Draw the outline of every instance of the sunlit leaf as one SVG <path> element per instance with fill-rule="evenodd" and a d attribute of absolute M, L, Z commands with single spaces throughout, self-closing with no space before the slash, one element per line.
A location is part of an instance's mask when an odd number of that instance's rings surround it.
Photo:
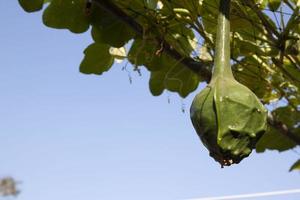
<path fill-rule="evenodd" d="M 120 63 L 121 62 L 126 58 L 126 49 L 123 47 L 117 48 L 111 47 L 109 50 L 110 54 L 115 58 L 116 62 Z"/>

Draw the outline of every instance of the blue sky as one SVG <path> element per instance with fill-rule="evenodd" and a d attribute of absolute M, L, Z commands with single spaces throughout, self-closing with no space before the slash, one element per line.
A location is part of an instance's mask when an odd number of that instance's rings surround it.
<path fill-rule="evenodd" d="M 191 124 L 188 112 L 181 113 L 182 101 L 188 111 L 192 98 L 196 93 L 191 94 L 187 99 L 181 100 L 176 94 L 166 93 L 159 97 L 152 97 L 148 88 L 149 74 L 144 70 L 141 78 L 132 71 L 133 83 L 129 83 L 127 72 L 121 70 L 124 64 L 114 65 L 111 71 L 100 76 L 79 74 L 78 66 L 83 56 L 83 49 L 91 43 L 89 33 L 76 35 L 64 30 L 49 29 L 41 24 L 41 13 L 29 14 L 22 11 L 16 1 L 0 1 L 0 23 L 1 27 L 0 38 L 0 89 L 1 93 L 0 104 L 0 155 L 1 159 L 0 176 L 12 176 L 22 182 L 19 186 L 22 192 L 18 198 L 20 200 L 80 200 L 84 199 L 95 200 L 141 200 L 176 200 L 199 197 L 238 194 L 299 188 L 300 177 L 298 172 L 288 173 L 289 166 L 300 157 L 294 152 L 281 153 L 271 152 L 263 154 L 253 154 L 239 164 L 223 169 L 209 157 L 207 151 L 200 142 Z M 300 198 L 299 194 L 284 197 L 285 200 L 294 200 Z M 283 197 L 263 198 L 277 200 Z"/>

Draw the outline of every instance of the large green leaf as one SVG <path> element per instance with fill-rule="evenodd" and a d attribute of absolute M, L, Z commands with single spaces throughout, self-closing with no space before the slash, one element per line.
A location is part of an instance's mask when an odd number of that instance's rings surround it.
<path fill-rule="evenodd" d="M 283 151 L 288 150 L 295 147 L 297 144 L 290 139 L 282 133 L 278 132 L 281 131 L 274 128 L 275 127 L 270 127 L 268 131 L 260 140 L 256 147 L 256 151 L 259 152 L 263 152 L 268 149 L 273 150 L 278 150 L 279 152 Z M 300 112 L 290 106 L 285 106 L 287 107 L 282 107 L 278 108 L 272 112 L 272 114 L 275 120 L 281 122 L 287 126 L 287 127 L 291 132 L 292 135 L 293 133 L 296 137 L 300 137 L 300 128 L 298 123 L 300 122 Z"/>
<path fill-rule="evenodd" d="M 300 111 L 290 106 L 285 106 L 287 107 L 282 107 L 278 108 L 272 112 L 272 113 L 277 120 L 282 122 L 290 128 L 294 129 L 292 130 L 296 130 L 300 129 L 300 127 L 296 125 L 300 122 Z"/>
<path fill-rule="evenodd" d="M 171 21 L 168 30 L 168 34 L 165 35 L 165 40 L 182 55 L 186 56 L 186 57 L 190 56 L 191 53 L 194 49 L 193 45 L 190 43 L 195 40 L 195 36 L 192 30 L 193 29 L 188 28 L 182 24 L 177 22 L 178 21 Z"/>
<path fill-rule="evenodd" d="M 127 42 L 135 36 L 135 34 L 133 30 L 126 24 L 119 19 L 107 12 L 103 10 L 98 7 L 93 7 L 92 11 L 91 22 L 93 26 L 92 33 L 92 34 L 94 41 L 106 43 L 114 47 L 120 47 L 124 46 Z"/>
<path fill-rule="evenodd" d="M 296 81 L 299 85 L 300 87 L 300 72 L 299 68 L 300 66 L 295 65 L 290 62 L 290 60 L 286 59 L 285 58 L 283 68 L 290 74 L 288 75 L 292 77 L 292 79 L 296 80 Z"/>
<path fill-rule="evenodd" d="M 270 84 L 267 79 L 269 75 L 268 71 L 265 70 L 264 66 L 256 61 L 253 57 L 249 56 L 250 57 L 246 57 L 242 60 L 236 64 L 232 66 L 232 67 L 234 71 L 235 78 L 241 83 L 245 85 L 250 89 L 261 99 L 262 99 L 267 102 L 267 98 L 268 100 L 272 92 L 272 88 Z"/>
<path fill-rule="evenodd" d="M 155 40 L 146 40 L 136 39 L 133 43 L 128 54 L 128 58 L 131 63 L 137 66 L 141 66 L 142 65 L 146 66 L 148 70 L 153 71 L 161 69 L 161 67 L 158 62 L 160 60 L 158 55 L 156 55 L 156 51 L 160 48 Z"/>
<path fill-rule="evenodd" d="M 300 159 L 292 165 L 289 171 L 298 170 L 300 170 Z"/>
<path fill-rule="evenodd" d="M 186 97 L 190 93 L 196 89 L 198 85 L 200 80 L 198 76 L 193 72 L 189 69 L 185 67 L 177 61 L 162 53 L 161 57 L 157 58 L 157 62 L 159 70 L 151 72 L 151 76 L 149 84 L 151 93 L 156 96 L 161 95 L 165 88 L 170 91 L 176 92 L 182 97 Z"/>
<path fill-rule="evenodd" d="M 217 20 L 216 22 L 218 11 L 218 6 L 219 8 L 218 1 L 204 0 L 203 0 L 202 5 L 202 11 L 201 15 L 203 24 L 206 32 L 210 33 L 214 33 L 216 32 Z"/>
<path fill-rule="evenodd" d="M 44 0 L 18 0 L 19 2 L 19 3 L 23 9 L 27 12 L 33 12 L 41 10 L 43 6 Z"/>
<path fill-rule="evenodd" d="M 254 21 L 258 18 L 257 17 L 253 11 L 248 7 L 244 6 L 244 3 L 239 1 L 233 1 L 231 7 L 230 20 L 231 30 L 235 32 L 235 31 L 239 31 L 240 33 L 247 32 L 259 32 L 259 30 L 257 30 L 257 23 Z"/>
<path fill-rule="evenodd" d="M 114 60 L 113 56 L 109 53 L 110 46 L 105 44 L 98 43 L 94 43 L 87 47 L 84 52 L 85 56 L 80 66 L 80 72 L 87 74 L 95 74 L 99 75 L 106 71 L 110 69 L 112 65 Z"/>
<path fill-rule="evenodd" d="M 86 11 L 86 1 L 84 0 L 52 0 L 50 4 L 46 9 L 43 14 L 43 23 L 47 26 L 52 28 L 63 29 L 68 29 L 72 32 L 77 33 L 82 33 L 88 30 L 89 26 L 89 15 Z"/>
<path fill-rule="evenodd" d="M 267 150 L 267 149 L 272 150 L 276 150 L 280 152 L 288 150 L 295 147 L 297 144 L 295 143 L 277 130 L 277 129 L 271 127 L 270 126 L 268 130 L 259 141 L 256 146 L 256 152 L 261 153 Z"/>
<path fill-rule="evenodd" d="M 235 37 L 233 39 L 233 50 L 232 48 L 233 57 L 236 58 L 243 56 L 250 56 L 255 55 L 263 57 L 268 56 L 277 57 L 275 56 L 279 55 L 279 50 L 268 45 L 269 44 L 264 44 L 264 46 L 262 46 L 260 42 L 253 40 L 253 38 L 250 39 L 252 40 L 248 40 L 243 34 L 235 33 Z"/>

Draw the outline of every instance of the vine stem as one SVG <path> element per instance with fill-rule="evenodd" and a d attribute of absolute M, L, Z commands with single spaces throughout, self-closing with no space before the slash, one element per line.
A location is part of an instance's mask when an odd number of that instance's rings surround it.
<path fill-rule="evenodd" d="M 233 77 L 230 64 L 230 17 L 229 19 L 230 13 L 230 8 L 231 0 L 220 0 L 217 31 L 216 39 L 214 68 L 213 70 L 212 81 L 214 81 L 216 77 L 223 76 L 229 77 Z"/>

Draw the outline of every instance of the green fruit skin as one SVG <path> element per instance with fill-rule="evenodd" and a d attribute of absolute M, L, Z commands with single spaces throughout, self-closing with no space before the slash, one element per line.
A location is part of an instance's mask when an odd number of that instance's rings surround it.
<path fill-rule="evenodd" d="M 239 162 L 250 154 L 256 143 L 266 130 L 267 115 L 267 111 L 253 92 L 246 87 L 234 80 L 236 79 L 219 77 L 212 81 L 209 85 L 196 96 L 191 106 L 190 112 L 193 125 L 202 142 L 209 151 L 211 156 L 223 166 Z"/>

